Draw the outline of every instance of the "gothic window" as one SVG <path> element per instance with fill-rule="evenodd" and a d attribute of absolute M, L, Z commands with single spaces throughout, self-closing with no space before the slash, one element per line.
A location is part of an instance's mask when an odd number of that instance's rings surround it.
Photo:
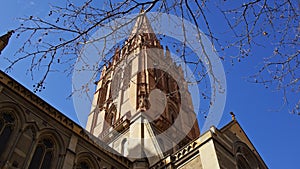
<path fill-rule="evenodd" d="M 156 75 L 155 71 L 156 73 L 156 69 L 152 68 L 148 68 L 147 70 L 148 74 L 149 78 L 148 76 L 149 89 L 151 90 L 155 89 L 157 85 L 156 81 L 157 79 L 156 80 Z"/>
<path fill-rule="evenodd" d="M 75 164 L 77 164 L 72 168 L 75 169 L 96 169 L 100 168 L 97 163 L 98 160 L 100 160 L 100 159 L 96 160 L 91 154 L 90 152 L 83 152 L 85 153 L 81 153 L 77 155 L 77 159 Z"/>
<path fill-rule="evenodd" d="M 110 92 L 111 92 L 112 99 L 116 99 L 114 98 L 118 97 L 120 89 L 121 81 L 123 69 L 119 68 L 121 69 L 117 69 L 112 78 L 111 84 L 111 88 Z"/>
<path fill-rule="evenodd" d="M 180 103 L 180 92 L 179 87 L 176 81 L 174 81 L 173 86 L 174 91 L 173 92 L 173 96 L 175 101 L 179 103 Z"/>
<path fill-rule="evenodd" d="M 99 100 L 98 98 L 99 102 L 98 100 L 98 105 L 101 106 L 105 103 L 106 99 L 107 93 L 108 84 L 107 83 L 104 85 L 105 86 L 101 88 L 99 92 Z"/>
<path fill-rule="evenodd" d="M 114 113 L 112 112 L 110 112 L 107 119 L 107 122 L 111 127 L 114 123 Z"/>
<path fill-rule="evenodd" d="M 77 169 L 91 169 L 91 168 L 88 162 L 84 161 L 81 162 L 80 161 L 76 168 Z"/>
<path fill-rule="evenodd" d="M 170 91 L 169 84 L 170 83 L 169 74 L 165 72 L 164 72 L 165 80 L 165 87 L 168 94 L 168 96 Z"/>
<path fill-rule="evenodd" d="M 27 126 L 21 134 L 17 141 L 16 145 L 12 154 L 10 158 L 10 161 L 14 161 L 12 165 L 16 168 L 23 168 L 24 163 L 26 163 L 26 159 L 29 154 L 30 154 L 32 147 L 34 143 L 35 134 L 35 130 L 34 126 Z M 20 154 L 23 154 L 23 156 L 18 155 Z"/>
<path fill-rule="evenodd" d="M 104 127 L 105 125 L 104 129 L 105 129 L 111 126 L 115 123 L 116 119 L 116 115 L 117 111 L 114 105 L 112 105 L 108 112 L 106 112 L 105 116 L 105 120 Z"/>
<path fill-rule="evenodd" d="M 2 112 L 0 115 L 0 155 L 2 154 L 7 146 L 7 143 L 9 143 L 9 140 L 15 125 L 15 118 L 10 114 L 12 113 L 6 112 Z"/>
<path fill-rule="evenodd" d="M 29 169 L 50 169 L 53 160 L 54 150 L 54 144 L 52 140 L 48 138 L 45 138 L 40 141 L 39 142 L 36 148 L 34 153 L 30 164 Z"/>
<path fill-rule="evenodd" d="M 171 123 L 173 124 L 175 121 L 175 116 L 172 112 L 171 117 Z"/>
<path fill-rule="evenodd" d="M 125 65 L 125 69 L 123 77 L 124 78 L 123 83 L 123 90 L 126 90 L 130 85 L 131 76 L 132 70 L 132 63 L 131 61 Z"/>
<path fill-rule="evenodd" d="M 156 69 L 155 68 L 156 82 L 157 88 L 162 90 L 166 90 L 164 89 L 163 88 L 163 84 L 164 72 L 162 70 Z"/>
<path fill-rule="evenodd" d="M 257 159 L 255 155 L 245 143 L 241 142 L 237 142 L 236 144 L 235 142 L 235 155 L 237 167 L 237 169 L 255 169 L 259 168 Z"/>
<path fill-rule="evenodd" d="M 236 155 L 237 167 L 239 169 L 252 169 L 250 166 L 250 165 L 243 155 L 239 153 L 239 154 Z"/>
<path fill-rule="evenodd" d="M 121 153 L 123 156 L 127 156 L 128 154 L 128 143 L 127 138 L 125 138 L 122 140 L 121 147 Z"/>
<path fill-rule="evenodd" d="M 176 121 L 177 115 L 178 114 L 176 110 L 175 112 L 175 108 L 173 106 L 169 105 L 168 107 L 168 111 L 170 119 L 169 120 L 171 124 L 172 122 L 172 124 Z"/>

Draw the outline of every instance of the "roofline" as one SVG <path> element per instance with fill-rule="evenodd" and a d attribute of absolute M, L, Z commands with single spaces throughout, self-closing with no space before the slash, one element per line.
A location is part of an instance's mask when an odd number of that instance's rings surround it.
<path fill-rule="evenodd" d="M 240 128 L 242 132 L 246 137 L 249 141 L 249 142 L 259 157 L 265 166 L 267 166 L 265 162 L 258 151 L 257 150 L 250 139 L 249 138 L 245 131 L 244 130 L 241 126 L 239 122 L 235 119 L 232 120 L 227 124 L 220 129 L 218 130 L 223 133 L 225 131 L 235 124 L 237 124 L 239 128 Z"/>
<path fill-rule="evenodd" d="M 7 87 L 14 92 L 44 112 L 62 125 L 75 133 L 80 137 L 95 146 L 101 151 L 102 151 L 110 157 L 114 159 L 120 163 L 120 164 L 128 167 L 128 164 L 125 164 L 124 158 L 127 162 L 131 163 L 130 160 L 126 159 L 126 158 L 110 152 L 105 149 L 111 149 L 110 147 L 106 146 L 105 148 L 100 146 L 94 141 L 95 137 L 91 136 L 91 134 L 82 127 L 65 115 L 55 108 L 38 96 L 28 89 L 11 77 L 5 73 L 1 70 L 0 71 L 0 83 Z M 96 140 L 99 141 L 101 140 Z"/>

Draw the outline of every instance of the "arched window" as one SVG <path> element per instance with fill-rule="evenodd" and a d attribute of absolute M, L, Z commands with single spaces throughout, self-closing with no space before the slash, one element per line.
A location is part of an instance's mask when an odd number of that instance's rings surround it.
<path fill-rule="evenodd" d="M 79 162 L 79 165 L 78 163 L 76 169 L 91 169 L 91 168 L 88 162 L 84 161 L 80 161 L 82 162 Z"/>
<path fill-rule="evenodd" d="M 131 77 L 132 69 L 132 61 L 128 61 L 130 62 L 128 63 L 127 64 L 124 71 L 123 80 L 124 78 L 123 82 L 123 86 L 122 90 L 125 90 L 130 87 L 130 82 L 132 75 Z"/>
<path fill-rule="evenodd" d="M 168 106 L 169 120 L 172 125 L 175 121 L 177 117 L 178 113 L 174 107 L 175 106 L 170 105 Z"/>
<path fill-rule="evenodd" d="M 113 75 L 111 83 L 110 93 L 110 97 L 111 95 L 112 99 L 116 99 L 119 95 L 119 93 L 121 85 L 122 73 L 124 70 L 122 68 L 118 68 Z"/>
<path fill-rule="evenodd" d="M 239 169 L 252 169 L 250 165 L 243 155 L 239 153 L 236 155 L 237 167 Z"/>
<path fill-rule="evenodd" d="M 106 111 L 105 118 L 104 129 L 106 129 L 110 127 L 115 123 L 116 119 L 116 115 L 117 111 L 115 106 L 113 104 L 107 113 Z"/>
<path fill-rule="evenodd" d="M 20 137 L 18 137 L 16 145 L 9 160 L 13 162 L 12 165 L 13 167 L 18 168 L 23 168 L 27 158 L 30 154 L 32 148 L 34 144 L 34 141 L 36 134 L 35 130 L 36 131 L 34 126 L 28 126 L 20 133 Z M 20 156 L 20 154 L 23 154 L 23 156 Z"/>
<path fill-rule="evenodd" d="M 236 141 L 234 148 L 235 152 L 235 156 L 237 165 L 237 169 L 255 169 L 259 168 L 258 165 L 258 161 L 255 155 L 245 143 L 238 141 L 237 143 Z"/>
<path fill-rule="evenodd" d="M 108 112 L 105 119 L 107 120 L 105 120 L 107 124 L 106 126 L 109 127 L 113 125 L 115 120 L 115 117 L 114 112 Z"/>
<path fill-rule="evenodd" d="M 173 124 L 175 122 L 175 118 L 176 119 L 174 114 L 171 114 L 171 123 Z"/>
<path fill-rule="evenodd" d="M 105 104 L 107 95 L 108 88 L 108 84 L 107 81 L 103 87 L 99 89 L 99 92 L 98 105 L 99 106 L 101 107 Z"/>
<path fill-rule="evenodd" d="M 111 126 L 114 124 L 115 120 L 114 116 L 114 112 L 111 112 L 109 115 L 109 122 L 108 122 L 110 125 Z"/>
<path fill-rule="evenodd" d="M 9 140 L 15 125 L 15 119 L 12 115 L 11 113 L 7 112 L 1 112 L 0 115 L 0 156 L 1 156 L 5 149 L 7 145 L 8 142 L 9 144 Z"/>
<path fill-rule="evenodd" d="M 29 166 L 29 169 L 50 169 L 52 164 L 53 157 L 54 151 L 54 145 L 53 140 L 52 140 L 49 138 L 45 138 L 39 141 L 32 158 L 31 162 Z"/>
<path fill-rule="evenodd" d="M 93 153 L 87 152 L 82 152 L 78 154 L 77 155 L 77 156 L 75 164 L 74 169 L 96 169 L 101 168 L 98 165 L 97 161 L 99 161 L 99 159 L 95 160 L 97 159 L 91 154 Z"/>
<path fill-rule="evenodd" d="M 124 138 L 121 143 L 121 153 L 123 156 L 127 156 L 128 154 L 128 143 L 127 138 Z"/>

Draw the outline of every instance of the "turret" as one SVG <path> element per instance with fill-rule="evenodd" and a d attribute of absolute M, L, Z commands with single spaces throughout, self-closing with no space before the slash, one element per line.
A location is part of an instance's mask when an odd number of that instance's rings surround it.
<path fill-rule="evenodd" d="M 183 146 L 187 143 L 199 136 L 199 129 L 195 114 L 189 105 L 181 105 L 189 102 L 191 98 L 187 87 L 181 87 L 184 79 L 182 70 L 172 60 L 171 53 L 168 47 L 164 50 L 156 36 L 144 11 L 142 10 L 138 17 L 130 35 L 121 48 L 117 48 L 107 67 L 103 67 L 100 80 L 93 101 L 95 104 L 90 113 L 87 124 L 87 130 L 125 156 L 143 157 L 143 151 L 145 156 L 154 155 L 158 155 L 157 157 L 166 152 L 171 152 L 175 151 Z M 124 148 L 117 146 L 124 141 L 127 145 L 128 151 L 124 151 Z M 152 164 L 159 159 L 149 159 L 149 163 Z M 149 141 L 144 141 L 146 137 Z M 159 138 L 155 137 L 162 134 Z M 145 143 L 148 146 L 144 147 Z M 129 141 L 132 139 L 136 141 Z"/>
<path fill-rule="evenodd" d="M 11 31 L 9 31 L 4 35 L 0 37 L 0 55 L 3 50 L 7 45 L 11 36 L 14 32 L 12 29 Z"/>

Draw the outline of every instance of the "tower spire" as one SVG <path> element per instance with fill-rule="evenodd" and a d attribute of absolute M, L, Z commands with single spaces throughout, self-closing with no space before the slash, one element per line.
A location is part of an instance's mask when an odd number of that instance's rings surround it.
<path fill-rule="evenodd" d="M 163 158 L 163 153 L 175 151 L 192 140 L 199 136 L 200 132 L 193 109 L 191 97 L 187 87 L 182 88 L 180 83 L 184 83 L 184 76 L 180 78 L 182 82 L 177 81 L 179 75 L 177 67 L 171 57 L 171 53 L 167 46 L 165 52 L 156 36 L 143 8 L 142 8 L 133 27 L 130 35 L 121 50 L 117 49 L 112 60 L 114 64 L 109 64 L 103 71 L 94 96 L 92 109 L 88 119 L 86 129 L 116 150 L 125 156 L 139 158 L 156 155 L 155 159 L 149 158 L 149 164 L 155 164 L 158 160 Z M 115 146 L 119 143 L 124 143 L 123 149 Z M 128 152 L 123 151 L 126 144 Z M 136 139 L 127 144 L 127 140 Z"/>
<path fill-rule="evenodd" d="M 144 10 L 143 6 L 138 16 L 137 15 L 137 19 L 134 26 L 128 39 L 130 40 L 131 39 L 139 35 L 148 34 L 152 34 L 156 35 L 155 34 L 148 18 L 145 11 Z M 155 38 L 156 40 L 156 37 Z"/>
<path fill-rule="evenodd" d="M 11 31 L 9 31 L 4 35 L 0 37 L 0 55 L 2 51 L 7 45 L 11 36 L 14 32 L 12 29 Z"/>
<path fill-rule="evenodd" d="M 144 13 L 145 12 L 144 7 L 144 5 L 142 5 L 142 7 L 140 11 L 140 13 Z"/>

